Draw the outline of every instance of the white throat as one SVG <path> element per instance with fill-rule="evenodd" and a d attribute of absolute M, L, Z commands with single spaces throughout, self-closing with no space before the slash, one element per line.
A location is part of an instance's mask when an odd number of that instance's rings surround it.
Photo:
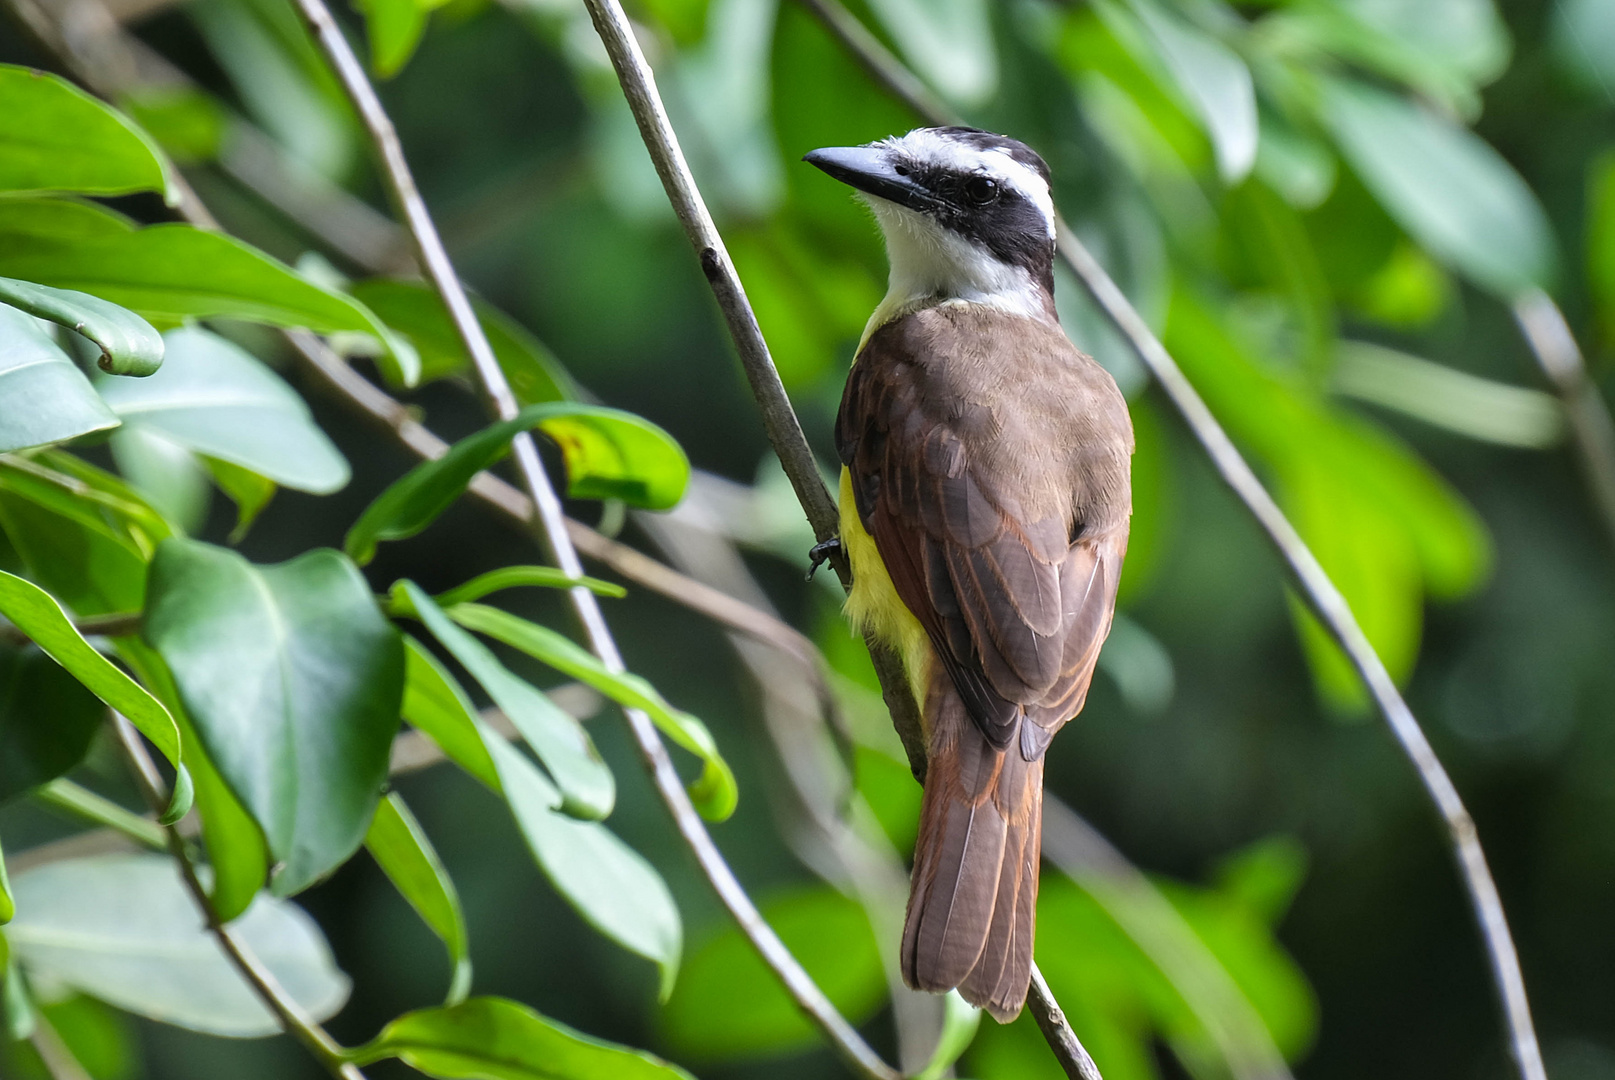
<path fill-rule="evenodd" d="M 1005 263 L 988 250 L 943 227 L 925 215 L 877 197 L 863 196 L 883 231 L 890 264 L 889 289 L 866 326 L 859 349 L 876 329 L 911 312 L 949 302 L 981 304 L 1010 313 L 1045 320 L 1051 319 L 1043 288 L 1025 268 Z"/>

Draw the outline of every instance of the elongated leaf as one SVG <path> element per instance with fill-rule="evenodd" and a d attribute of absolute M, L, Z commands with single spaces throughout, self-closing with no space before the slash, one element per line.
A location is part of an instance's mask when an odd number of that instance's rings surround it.
<path fill-rule="evenodd" d="M 362 842 L 386 775 L 390 746 L 398 725 L 404 665 L 400 636 L 381 615 L 358 569 L 334 550 L 316 549 L 286 563 L 260 568 L 231 551 L 199 542 L 171 539 L 160 545 L 151 570 L 144 634 L 172 671 L 183 704 L 218 771 L 262 829 L 272 855 L 283 864 L 271 884 L 280 896 L 307 887 L 350 857 Z"/>
<path fill-rule="evenodd" d="M 411 1012 L 390 1023 L 374 1041 L 354 1053 L 361 1065 L 395 1056 L 426 1075 L 452 1080 L 692 1080 L 686 1072 L 650 1054 L 587 1036 L 513 1001 L 500 998 L 475 998 L 455 1006 Z"/>
<path fill-rule="evenodd" d="M 410 638 L 410 682 L 404 705 L 406 718 L 433 738 L 452 760 L 504 798 L 541 869 L 563 897 L 594 927 L 621 946 L 655 961 L 661 968 L 664 997 L 671 987 L 678 968 L 682 937 L 679 912 L 658 873 L 600 823 L 580 821 L 555 811 L 561 795 L 533 764 L 479 720 L 463 690 L 419 643 Z"/>
<path fill-rule="evenodd" d="M 649 422 L 619 410 L 565 403 L 529 405 L 511 420 L 498 422 L 454 444 L 442 458 L 420 463 L 384 491 L 363 513 L 345 538 L 345 550 L 361 564 L 371 561 L 378 541 L 408 538 L 424 529 L 463 492 L 476 473 L 504 457 L 515 434 L 537 427 L 558 444 L 565 458 L 571 496 L 582 498 L 616 498 L 649 509 L 666 509 L 677 502 L 689 480 L 688 460 L 670 436 Z"/>
<path fill-rule="evenodd" d="M 605 818 L 612 810 L 615 794 L 614 778 L 581 725 L 533 687 L 510 672 L 487 648 L 451 621 L 429 596 L 411 582 L 403 581 L 394 587 L 394 601 L 416 615 L 437 639 L 490 695 L 533 749 L 558 784 L 561 796 L 552 804 L 577 817 Z"/>
<path fill-rule="evenodd" d="M 0 925 L 8 924 L 14 919 L 16 909 L 14 897 L 9 877 L 5 868 L 4 852 L 0 850 Z M 0 954 L 5 954 L 0 960 L 0 977 L 9 983 L 11 974 L 9 947 L 4 938 L 0 936 Z"/>
<path fill-rule="evenodd" d="M 190 780 L 181 763 L 181 740 L 174 720 L 160 702 L 86 642 L 53 598 L 25 579 L 0 571 L 0 613 L 14 623 L 40 648 L 97 697 L 130 720 L 179 770 L 172 800 L 163 822 L 177 821 L 190 807 Z"/>
<path fill-rule="evenodd" d="M 122 480 L 65 452 L 49 451 L 25 458 L 0 458 L 0 523 L 34 579 L 80 616 L 135 610 L 143 607 L 146 564 L 157 543 L 172 532 L 167 522 Z"/>
<path fill-rule="evenodd" d="M 105 856 L 52 863 L 17 877 L 18 918 L 6 931 L 17 957 L 28 971 L 148 1018 L 212 1034 L 239 1037 L 262 1037 L 280 1032 L 280 1025 L 224 954 L 168 857 L 142 854 Z M 350 982 L 335 966 L 317 924 L 293 904 L 262 896 L 233 929 L 302 1009 L 322 1020 L 337 1012 L 348 996 Z"/>
<path fill-rule="evenodd" d="M 176 197 L 169 166 L 154 142 L 126 117 L 57 76 L 18 66 L 0 64 L 0 186 L 0 192 L 77 192 L 102 196 L 149 190 L 162 192 L 172 205 Z"/>
<path fill-rule="evenodd" d="M 380 802 L 365 840 L 366 847 L 396 888 L 446 946 L 454 971 L 446 1002 L 451 1006 L 465 1000 L 472 978 L 467 931 L 457 891 L 431 843 L 401 798 L 394 792 Z"/>
<path fill-rule="evenodd" d="M 195 452 L 236 465 L 285 486 L 322 495 L 346 485 L 350 474 L 346 460 L 315 423 L 306 404 L 279 376 L 232 342 L 196 327 L 166 333 L 167 359 L 162 370 L 141 381 L 100 378 L 96 388 L 125 425 L 148 427 Z"/>
<path fill-rule="evenodd" d="M 627 595 L 627 590 L 616 584 L 589 577 L 571 578 L 557 568 L 542 566 L 508 566 L 484 573 L 436 597 L 438 604 L 446 608 L 462 602 L 474 601 L 494 592 L 521 586 L 536 586 L 565 589 L 581 585 L 602 596 L 621 597 Z"/>
<path fill-rule="evenodd" d="M 735 1061 L 783 1053 L 813 1045 L 817 1033 L 737 927 L 726 926 L 718 934 L 691 952 L 680 983 L 660 1014 L 660 1027 L 671 1047 L 681 1054 L 707 1061 Z M 858 903 L 821 884 L 776 897 L 761 906 L 766 919 L 840 1012 L 856 1025 L 874 1014 L 886 997 L 886 985 L 878 949 L 867 916 Z"/>
<path fill-rule="evenodd" d="M 99 400 L 86 377 L 31 316 L 0 302 L 0 399 L 6 406 L 0 410 L 0 453 L 70 439 L 89 432 L 116 427 L 118 418 Z"/>
<path fill-rule="evenodd" d="M 59 664 L 36 647 L 0 644 L 0 805 L 67 772 L 82 759 L 106 714 L 103 704 Z"/>
<path fill-rule="evenodd" d="M 459 685 L 420 641 L 406 635 L 406 686 L 402 709 L 403 718 L 431 738 L 451 760 L 490 789 L 499 792 L 501 787 L 497 771 L 484 743 L 473 705 Z"/>
<path fill-rule="evenodd" d="M 944 1007 L 943 1029 L 931 1059 L 915 1080 L 942 1080 L 972 1042 L 980 1025 L 981 1011 L 965 1002 L 956 991 L 951 991 L 945 996 Z"/>
<path fill-rule="evenodd" d="M 231 544 L 238 544 L 244 538 L 259 514 L 265 509 L 278 489 L 273 481 L 239 465 L 212 457 L 204 457 L 202 462 L 217 486 L 237 505 L 237 521 L 228 538 Z"/>
<path fill-rule="evenodd" d="M 1245 178 L 1255 163 L 1258 144 L 1258 119 L 1253 81 L 1248 67 L 1231 48 L 1170 12 L 1154 0 L 1131 0 L 1131 7 L 1144 24 L 1162 60 L 1211 137 L 1221 179 L 1230 186 Z"/>
<path fill-rule="evenodd" d="M 1405 414 L 1465 436 L 1502 445 L 1538 449 L 1555 445 L 1564 437 L 1564 413 L 1558 400 L 1544 392 L 1485 379 L 1411 355 L 1366 342 L 1341 342 L 1332 381 L 1339 392 L 1401 411 Z"/>
<path fill-rule="evenodd" d="M 589 685 L 626 707 L 643 709 L 671 738 L 702 760 L 703 772 L 689 787 L 691 798 L 704 817 L 721 822 L 734 812 L 738 797 L 736 782 L 707 728 L 696 718 L 672 707 L 647 680 L 632 674 L 611 672 L 595 656 L 555 631 L 486 605 L 463 603 L 450 608 L 446 613 L 459 624 L 498 639 Z"/>
<path fill-rule="evenodd" d="M 1482 287 L 1508 300 L 1530 286 L 1547 287 L 1555 272 L 1556 250 L 1546 215 L 1529 187 L 1498 153 L 1471 132 L 1400 97 L 1355 81 L 1328 79 L 1322 82 L 1322 118 L 1350 163 L 1393 218 L 1437 258 L 1448 263 Z"/>
<path fill-rule="evenodd" d="M 95 342 L 103 350 L 98 364 L 104 371 L 121 376 L 146 376 L 157 370 L 163 360 L 163 342 L 156 330 L 142 318 L 123 308 L 86 293 L 57 289 L 9 278 L 0 278 L 0 300 L 33 316 L 51 321 L 75 331 Z"/>
<path fill-rule="evenodd" d="M 373 278 L 354 283 L 349 292 L 378 315 L 389 327 L 404 335 L 419 353 L 424 382 L 467 371 L 471 362 L 436 290 L 421 282 L 384 278 Z M 550 401 L 579 399 L 580 392 L 574 380 L 550 351 L 519 323 L 489 303 L 473 297 L 473 306 L 497 359 L 521 405 Z"/>
<path fill-rule="evenodd" d="M 588 923 L 620 945 L 657 963 L 661 970 L 661 992 L 664 998 L 672 990 L 678 971 L 682 942 L 682 925 L 677 907 L 660 874 L 640 855 L 599 822 L 579 820 L 554 810 L 560 799 L 555 786 L 513 746 L 500 739 L 484 739 L 499 774 L 504 795 L 531 850 L 548 879 Z"/>
<path fill-rule="evenodd" d="M 392 335 L 371 313 L 352 298 L 316 286 L 290 268 L 234 238 L 176 223 L 137 228 L 118 214 L 87 204 L 60 200 L 16 198 L 0 202 L 0 274 L 70 290 L 89 293 L 133 311 L 157 323 L 171 325 L 191 317 L 223 316 L 321 331 L 359 331 L 372 334 L 387 345 Z M 414 356 L 400 349 L 391 362 L 408 365 Z M 416 369 L 398 373 L 412 385 Z"/>

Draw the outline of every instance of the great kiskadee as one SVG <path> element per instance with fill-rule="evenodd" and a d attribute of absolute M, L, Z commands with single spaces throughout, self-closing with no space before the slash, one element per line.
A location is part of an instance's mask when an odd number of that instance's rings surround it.
<path fill-rule="evenodd" d="M 1043 759 L 1053 735 L 1082 708 L 1110 624 L 1129 530 L 1132 429 L 1125 401 L 1107 371 L 1071 344 L 1059 325 L 1053 295 L 1054 217 L 1047 164 L 1020 141 L 967 127 L 924 128 L 868 145 L 814 150 L 805 160 L 857 190 L 883 230 L 890 263 L 889 290 L 868 323 L 846 386 L 834 433 L 840 461 L 840 538 L 855 577 L 845 610 L 856 623 L 899 651 L 923 718 L 929 759 L 900 960 L 904 978 L 916 990 L 953 990 L 1005 1023 L 1020 1012 L 1029 988 L 1040 855 Z"/>

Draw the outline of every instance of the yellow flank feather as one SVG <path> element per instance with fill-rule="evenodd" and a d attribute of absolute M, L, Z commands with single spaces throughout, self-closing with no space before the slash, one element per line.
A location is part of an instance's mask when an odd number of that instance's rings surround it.
<path fill-rule="evenodd" d="M 852 569 L 853 585 L 844 606 L 844 612 L 857 628 L 870 634 L 878 641 L 896 649 L 902 661 L 917 703 L 923 708 L 932 650 L 928 637 L 921 624 L 899 596 L 873 539 L 863 527 L 856 509 L 849 470 L 842 468 L 839 487 L 840 535 Z"/>

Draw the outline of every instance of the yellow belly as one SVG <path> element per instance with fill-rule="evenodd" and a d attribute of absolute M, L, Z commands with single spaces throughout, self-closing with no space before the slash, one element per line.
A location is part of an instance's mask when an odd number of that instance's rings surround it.
<path fill-rule="evenodd" d="M 899 596 L 873 539 L 863 527 L 856 509 L 849 471 L 843 467 L 840 479 L 839 501 L 841 539 L 852 569 L 853 585 L 844 606 L 844 612 L 857 628 L 897 651 L 902 660 L 916 701 L 923 709 L 932 649 L 928 637 L 920 623 Z"/>

